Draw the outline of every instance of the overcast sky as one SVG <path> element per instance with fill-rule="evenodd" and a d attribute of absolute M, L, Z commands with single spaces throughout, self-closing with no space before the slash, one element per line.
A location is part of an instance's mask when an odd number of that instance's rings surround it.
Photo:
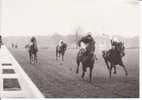
<path fill-rule="evenodd" d="M 138 35 L 138 14 L 139 16 L 138 5 L 137 0 L 2 0 L 2 33 L 5 35 L 29 35 L 33 34 L 38 35 L 38 34 L 42 35 L 46 35 L 50 34 L 50 35 L 56 32 L 64 35 L 65 34 L 73 34 L 76 28 L 80 26 L 83 32 L 93 32 L 98 34 L 105 33 L 110 35 L 112 34 L 119 35 L 127 37 L 132 37 Z"/>

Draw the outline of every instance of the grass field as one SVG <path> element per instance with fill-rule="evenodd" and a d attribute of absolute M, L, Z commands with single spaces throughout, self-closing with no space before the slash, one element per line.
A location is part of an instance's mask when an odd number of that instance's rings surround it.
<path fill-rule="evenodd" d="M 48 49 L 40 49 L 38 55 L 39 60 L 40 64 L 32 65 L 29 64 L 28 52 L 26 50 L 22 49 L 10 49 L 13 55 L 17 60 L 25 71 L 36 85 L 46 97 L 61 97 L 78 98 L 82 97 L 95 98 L 116 97 L 120 98 L 131 97 L 139 97 L 139 53 L 138 49 L 130 49 L 126 50 L 126 55 L 123 60 L 125 65 L 128 70 L 128 77 L 126 78 L 123 70 L 121 67 L 117 67 L 117 73 L 115 76 L 113 73 L 112 79 L 109 79 L 109 76 L 108 71 L 105 64 L 100 52 L 96 52 L 98 59 L 94 65 L 93 74 L 93 78 L 92 83 L 89 83 L 89 79 L 88 72 L 86 73 L 85 80 L 81 79 L 81 75 L 82 69 L 80 65 L 80 69 L 79 74 L 75 74 L 76 66 L 77 68 L 75 61 L 77 50 L 67 50 L 66 54 L 65 55 L 65 61 L 63 62 L 60 60 L 56 61 L 55 56 L 55 50 L 54 48 L 50 48 Z"/>

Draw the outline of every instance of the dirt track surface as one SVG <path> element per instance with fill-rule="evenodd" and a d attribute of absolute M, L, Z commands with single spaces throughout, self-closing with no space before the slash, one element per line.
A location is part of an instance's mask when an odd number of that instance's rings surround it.
<path fill-rule="evenodd" d="M 20 64 L 25 71 L 36 85 L 46 97 L 71 98 L 79 98 L 83 97 L 92 98 L 103 98 L 107 97 L 111 98 L 116 97 L 120 98 L 135 97 L 139 97 L 139 57 L 138 50 L 126 50 L 126 55 L 124 59 L 124 65 L 125 63 L 127 70 L 128 68 L 128 77 L 126 78 L 123 70 L 122 67 L 117 67 L 117 73 L 115 76 L 113 73 L 112 79 L 109 79 L 108 75 L 108 71 L 105 64 L 103 59 L 102 58 L 100 53 L 97 53 L 98 61 L 95 63 L 93 71 L 93 79 L 91 83 L 89 83 L 89 78 L 88 73 L 89 69 L 87 72 L 84 81 L 82 78 L 81 80 L 81 75 L 82 69 L 80 65 L 80 69 L 79 74 L 75 74 L 76 66 L 77 68 L 75 61 L 77 51 L 75 50 L 68 50 L 66 53 L 65 57 L 65 61 L 64 62 L 60 61 L 62 60 L 56 61 L 55 56 L 55 50 L 53 49 L 41 49 L 38 54 L 40 64 L 32 65 L 29 64 L 28 54 L 26 50 L 20 49 L 13 49 L 9 50 L 11 51 L 13 55 Z"/>

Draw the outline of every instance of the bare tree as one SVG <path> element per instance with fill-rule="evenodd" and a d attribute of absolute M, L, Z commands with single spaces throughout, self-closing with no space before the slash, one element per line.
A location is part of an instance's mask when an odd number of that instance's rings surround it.
<path fill-rule="evenodd" d="M 75 39 L 76 47 L 77 49 L 77 44 L 79 40 L 81 37 L 81 35 L 83 32 L 82 28 L 79 26 L 75 29 Z"/>

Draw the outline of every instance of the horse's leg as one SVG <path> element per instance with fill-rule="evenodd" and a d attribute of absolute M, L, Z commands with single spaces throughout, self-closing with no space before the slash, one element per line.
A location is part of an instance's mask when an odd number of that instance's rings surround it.
<path fill-rule="evenodd" d="M 60 59 L 60 52 L 58 52 L 58 59 Z"/>
<path fill-rule="evenodd" d="M 109 64 L 107 59 L 105 59 L 105 63 L 106 63 L 108 69 L 110 69 Z"/>
<path fill-rule="evenodd" d="M 83 65 L 85 64 L 82 64 L 83 72 L 82 71 L 82 76 L 80 77 L 84 78 L 86 70 L 85 66 Z"/>
<path fill-rule="evenodd" d="M 38 58 L 36 53 L 36 63 L 38 63 Z"/>
<path fill-rule="evenodd" d="M 111 80 L 111 72 L 113 67 L 112 63 L 109 69 L 109 76 Z"/>
<path fill-rule="evenodd" d="M 31 63 L 33 63 L 33 54 L 31 52 Z"/>
<path fill-rule="evenodd" d="M 92 80 L 92 74 L 93 66 L 91 66 L 90 69 L 90 83 Z"/>
<path fill-rule="evenodd" d="M 115 65 L 114 68 L 114 72 L 112 73 L 117 74 L 116 67 Z"/>
<path fill-rule="evenodd" d="M 35 53 L 33 53 L 33 62 L 35 65 L 36 62 Z"/>
<path fill-rule="evenodd" d="M 62 53 L 62 61 L 64 61 L 64 53 Z"/>
<path fill-rule="evenodd" d="M 80 77 L 84 78 L 85 74 L 84 70 L 82 73 L 82 76 Z"/>
<path fill-rule="evenodd" d="M 30 51 L 29 53 L 29 57 L 30 63 L 31 65 L 31 56 L 32 56 Z"/>
<path fill-rule="evenodd" d="M 35 64 L 35 56 L 33 52 L 32 55 L 32 63 Z"/>
<path fill-rule="evenodd" d="M 76 71 L 77 75 L 79 71 L 79 67 L 80 63 L 78 59 L 77 61 L 77 67 Z"/>
<path fill-rule="evenodd" d="M 33 64 L 35 64 L 35 52 L 34 54 L 33 52 L 32 57 Z"/>
<path fill-rule="evenodd" d="M 58 58 L 58 53 L 56 49 L 56 60 L 58 60 L 58 59 L 57 56 Z"/>
<path fill-rule="evenodd" d="M 57 61 L 59 58 L 60 54 L 61 53 L 57 51 Z"/>
<path fill-rule="evenodd" d="M 57 54 L 56 57 L 57 61 L 59 57 L 59 53 L 58 50 L 56 54 Z"/>
<path fill-rule="evenodd" d="M 61 54 L 62 58 L 62 61 L 64 61 L 63 54 Z"/>
<path fill-rule="evenodd" d="M 35 58 L 35 63 L 38 63 L 37 54 L 37 53 L 36 51 L 34 56 Z"/>
<path fill-rule="evenodd" d="M 122 66 L 122 67 L 125 72 L 125 76 L 129 75 L 128 74 L 128 72 L 124 64 L 122 63 L 119 65 Z"/>

